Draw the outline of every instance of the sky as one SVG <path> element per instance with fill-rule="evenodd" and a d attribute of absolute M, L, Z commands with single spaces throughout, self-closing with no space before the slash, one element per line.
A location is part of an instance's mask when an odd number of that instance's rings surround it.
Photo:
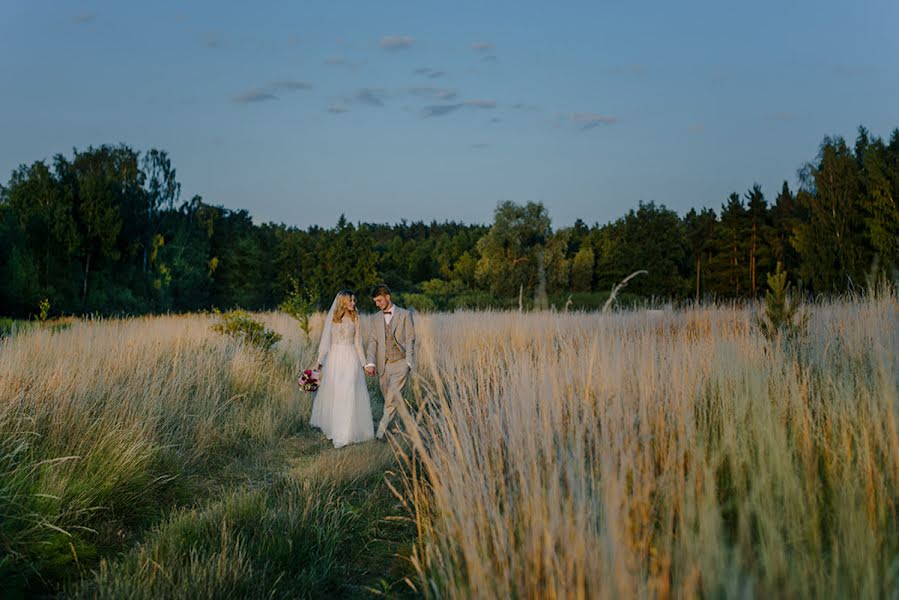
<path fill-rule="evenodd" d="M 489 224 L 498 201 L 543 202 L 557 228 L 581 219 L 590 224 L 616 220 L 642 201 L 663 204 L 682 215 L 693 207 L 719 208 L 731 192 L 744 192 L 757 182 L 772 201 L 786 179 L 795 188 L 798 168 L 814 158 L 825 134 L 854 140 L 859 124 L 885 139 L 899 124 L 899 5 L 895 0 L 819 1 L 600 1 L 584 2 L 373 0 L 213 1 L 0 0 L 0 181 L 6 182 L 15 167 L 93 146 L 122 143 L 141 151 L 153 148 L 167 151 L 181 181 L 183 201 L 200 194 L 207 203 L 248 210 L 256 222 L 333 226 L 342 213 L 352 222 L 445 221 Z"/>

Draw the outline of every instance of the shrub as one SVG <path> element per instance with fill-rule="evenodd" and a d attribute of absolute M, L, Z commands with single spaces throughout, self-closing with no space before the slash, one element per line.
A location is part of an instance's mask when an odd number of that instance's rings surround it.
<path fill-rule="evenodd" d="M 281 335 L 271 330 L 266 329 L 263 323 L 255 320 L 244 310 L 237 309 L 223 313 L 215 312 L 220 315 L 221 321 L 212 326 L 213 330 L 224 335 L 231 337 L 241 343 L 267 352 L 271 350 L 272 346 L 282 339 Z"/>
<path fill-rule="evenodd" d="M 402 296 L 402 300 L 406 307 L 421 312 L 433 312 L 437 310 L 437 305 L 430 297 L 424 294 L 412 293 L 404 293 Z"/>
<path fill-rule="evenodd" d="M 298 323 L 300 328 L 304 333 L 305 337 L 308 341 L 311 327 L 310 322 L 310 317 L 317 311 L 319 302 L 319 296 L 317 291 L 308 288 L 303 290 L 296 279 L 291 276 L 291 282 L 292 288 L 283 302 L 279 305 L 279 309 L 294 318 Z"/>
<path fill-rule="evenodd" d="M 49 314 L 50 308 L 50 303 L 48 298 L 43 298 L 39 304 L 39 315 L 38 319 L 42 326 L 46 323 Z"/>
<path fill-rule="evenodd" d="M 498 299 L 488 292 L 480 291 L 468 291 L 457 295 L 449 302 L 449 309 L 486 309 L 499 307 L 501 303 Z"/>
<path fill-rule="evenodd" d="M 775 273 L 766 275 L 769 289 L 766 294 L 762 312 L 754 316 L 754 322 L 766 339 L 771 340 L 778 338 L 789 340 L 802 336 L 807 328 L 808 314 L 801 310 L 801 305 L 797 298 L 788 292 L 790 286 L 787 280 L 787 272 L 783 270 L 782 264 L 778 261 Z"/>

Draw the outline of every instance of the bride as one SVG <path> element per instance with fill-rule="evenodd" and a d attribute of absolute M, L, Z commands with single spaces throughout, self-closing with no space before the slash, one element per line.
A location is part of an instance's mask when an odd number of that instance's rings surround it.
<path fill-rule="evenodd" d="M 336 448 L 349 444 L 374 438 L 373 424 L 370 400 L 363 370 L 366 364 L 361 342 L 360 320 L 356 308 L 355 295 L 350 290 L 342 290 L 337 294 L 325 320 L 318 356 L 321 382 L 313 402 L 310 424 L 320 429 L 333 443 Z"/>

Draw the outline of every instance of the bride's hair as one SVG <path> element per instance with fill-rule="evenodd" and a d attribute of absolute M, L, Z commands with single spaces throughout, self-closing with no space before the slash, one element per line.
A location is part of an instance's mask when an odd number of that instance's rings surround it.
<path fill-rule="evenodd" d="M 349 304 L 351 300 L 355 299 L 355 294 L 350 290 L 344 289 L 337 293 L 336 300 L 334 314 L 332 320 L 335 323 L 340 323 L 346 314 L 350 315 L 351 320 L 355 322 L 358 318 L 358 312 L 354 309 L 350 309 Z"/>

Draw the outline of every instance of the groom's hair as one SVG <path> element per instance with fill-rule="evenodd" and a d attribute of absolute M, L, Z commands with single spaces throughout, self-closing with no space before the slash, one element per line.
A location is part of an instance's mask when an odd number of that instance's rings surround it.
<path fill-rule="evenodd" d="M 388 286 L 384 284 L 378 284 L 371 289 L 371 297 L 375 298 L 379 296 L 386 296 L 391 294 L 390 290 Z"/>

